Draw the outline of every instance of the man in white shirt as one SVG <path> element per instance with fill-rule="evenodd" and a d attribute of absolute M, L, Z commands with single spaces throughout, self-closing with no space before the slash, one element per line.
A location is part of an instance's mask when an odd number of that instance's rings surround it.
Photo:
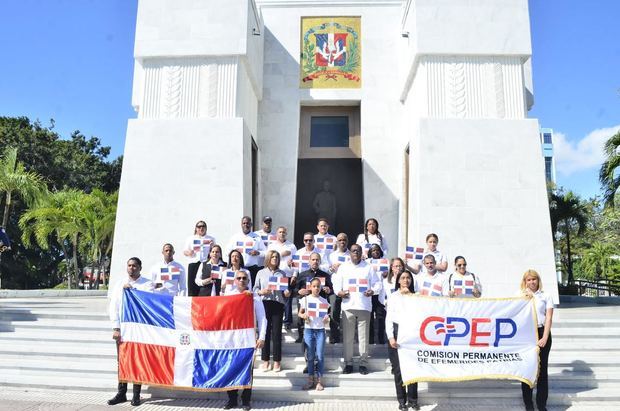
<path fill-rule="evenodd" d="M 380 293 L 382 285 L 381 281 L 369 263 L 362 260 L 362 247 L 357 244 L 353 244 L 350 249 L 351 261 L 340 266 L 334 284 L 335 291 L 342 299 L 342 322 L 344 334 L 344 351 L 345 367 L 342 374 L 348 374 L 353 371 L 352 362 L 355 331 L 357 326 L 360 357 L 360 363 L 359 372 L 363 375 L 368 374 L 368 350 L 370 313 L 372 309 L 372 295 Z"/>
<path fill-rule="evenodd" d="M 436 261 L 434 255 L 428 253 L 423 260 L 424 270 L 419 274 L 415 276 L 416 286 L 415 288 L 419 294 L 431 296 L 449 296 L 449 286 L 446 275 L 438 271 L 436 267 Z"/>
<path fill-rule="evenodd" d="M 245 264 L 244 268 L 249 269 L 251 276 L 252 284 L 256 284 L 256 275 L 263 267 L 266 249 L 260 236 L 253 232 L 252 231 L 252 219 L 248 216 L 244 216 L 241 221 L 241 226 L 242 232 L 237 234 L 233 235 L 228 244 L 226 252 L 227 254 L 234 249 L 238 249 L 242 253 Z"/>
<path fill-rule="evenodd" d="M 272 224 L 272 217 L 268 216 L 264 216 L 263 219 L 262 229 L 253 232 L 259 236 L 260 236 L 266 249 L 267 249 L 272 241 L 270 241 L 270 236 L 273 241 Z"/>
<path fill-rule="evenodd" d="M 346 233 L 339 233 L 336 237 L 336 248 L 329 256 L 329 262 L 327 263 L 325 268 L 321 267 L 324 270 L 332 274 L 332 282 L 335 281 L 339 267 L 343 264 L 350 261 L 350 253 L 348 249 L 348 237 Z M 340 331 L 341 327 L 341 310 L 342 298 L 333 293 L 329 295 L 329 299 L 331 308 L 330 315 L 330 344 L 334 344 L 341 341 L 341 335 Z"/>
<path fill-rule="evenodd" d="M 141 276 L 140 272 L 142 267 L 142 263 L 140 259 L 136 257 L 132 257 L 127 262 L 127 271 L 128 277 L 119 283 L 111 295 L 109 310 L 109 316 L 113 329 L 113 338 L 116 342 L 117 348 L 117 368 L 118 366 L 118 351 L 121 338 L 120 325 L 120 316 L 124 289 L 129 288 L 145 291 L 152 292 L 154 288 L 151 280 L 145 277 Z M 127 383 L 119 382 L 117 394 L 111 399 L 107 401 L 108 405 L 115 405 L 121 403 L 126 402 Z M 137 384 L 133 384 L 133 395 L 131 405 L 136 406 L 140 405 L 140 399 L 141 385 Z"/>
<path fill-rule="evenodd" d="M 314 244 L 319 250 L 321 256 L 321 260 L 327 262 L 330 254 L 336 247 L 336 237 L 328 232 L 329 228 L 329 221 L 325 218 L 319 218 L 317 222 L 317 229 L 318 233 L 314 235 Z"/>
<path fill-rule="evenodd" d="M 265 336 L 267 325 L 267 320 L 265 314 L 264 307 L 261 298 L 257 296 L 253 296 L 254 306 L 254 315 L 258 331 L 258 337 L 256 343 L 256 349 L 260 349 L 264 346 Z M 248 287 L 249 281 L 248 274 L 244 271 L 239 271 L 235 272 L 234 287 L 233 291 L 229 295 L 234 295 L 244 293 L 252 294 Z M 241 395 L 242 403 L 242 408 L 245 410 L 250 410 L 252 406 L 250 405 L 252 389 L 248 388 L 243 390 Z M 227 391 L 228 397 L 228 401 L 224 408 L 225 409 L 229 409 L 236 408 L 238 403 L 237 396 L 238 390 Z"/>
<path fill-rule="evenodd" d="M 174 247 L 169 243 L 165 243 L 162 249 L 163 262 L 153 266 L 150 272 L 152 281 L 155 288 L 155 293 L 165 294 L 173 296 L 187 296 L 187 281 L 185 269 L 182 265 L 174 260 Z"/>

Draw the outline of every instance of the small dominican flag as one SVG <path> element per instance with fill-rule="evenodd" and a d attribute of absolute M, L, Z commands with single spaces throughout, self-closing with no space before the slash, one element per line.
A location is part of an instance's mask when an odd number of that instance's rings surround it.
<path fill-rule="evenodd" d="M 268 285 L 268 289 L 278 291 L 284 291 L 288 289 L 289 285 L 289 281 L 287 277 L 279 276 L 270 276 L 269 279 Z"/>
<path fill-rule="evenodd" d="M 324 318 L 328 312 L 329 304 L 325 303 L 318 302 L 308 302 L 307 307 L 307 315 L 312 318 Z"/>
<path fill-rule="evenodd" d="M 277 240 L 277 236 L 272 234 L 268 234 L 270 235 L 261 235 L 261 239 L 263 242 L 266 248 L 272 243 Z"/>
<path fill-rule="evenodd" d="M 236 247 L 238 251 L 242 253 L 249 254 L 254 249 L 254 245 L 255 245 L 254 241 L 249 240 L 247 241 L 237 241 L 236 243 Z"/>
<path fill-rule="evenodd" d="M 233 270 L 228 269 L 221 272 L 220 277 L 222 281 L 222 287 L 223 289 L 226 285 L 231 284 L 231 286 L 234 282 L 235 276 L 235 271 Z"/>
<path fill-rule="evenodd" d="M 341 255 L 343 256 L 338 256 L 338 262 L 341 263 L 349 262 L 350 260 L 350 256 L 346 255 Z"/>
<path fill-rule="evenodd" d="M 442 296 L 443 290 L 443 289 L 441 285 L 442 284 L 432 283 L 428 281 L 424 281 L 423 286 L 421 291 L 421 295 L 440 296 Z"/>
<path fill-rule="evenodd" d="M 335 242 L 333 237 L 317 237 L 315 243 L 316 243 L 316 247 L 320 249 L 321 250 L 334 250 L 335 246 Z"/>
<path fill-rule="evenodd" d="M 377 272 L 388 272 L 389 270 L 389 260 L 387 259 L 372 259 L 371 258 L 370 263 L 373 269 Z"/>
<path fill-rule="evenodd" d="M 420 247 L 407 246 L 406 248 L 405 255 L 405 259 L 408 260 L 422 260 L 424 255 L 424 248 Z"/>
<path fill-rule="evenodd" d="M 211 266 L 211 279 L 221 279 L 222 272 L 224 271 L 224 268 L 220 266 Z"/>
<path fill-rule="evenodd" d="M 198 391 L 221 391 L 231 389 L 248 388 L 252 387 L 252 368 L 256 342 L 255 335 L 253 297 L 244 294 L 222 297 L 176 297 L 129 289 L 124 289 L 121 312 L 121 342 L 119 346 L 119 368 L 118 377 L 120 381 Z"/>
<path fill-rule="evenodd" d="M 298 268 L 299 270 L 300 271 L 304 271 L 308 269 L 309 269 L 309 260 L 310 256 L 311 255 L 308 254 L 304 255 L 293 255 L 292 258 L 292 264 L 294 268 Z"/>
<path fill-rule="evenodd" d="M 472 280 L 454 280 L 453 284 L 454 290 L 455 295 L 460 295 L 473 296 L 474 286 L 474 281 Z"/>
<path fill-rule="evenodd" d="M 367 291 L 369 288 L 369 283 L 367 278 L 350 278 L 348 281 L 348 291 L 351 292 L 358 292 L 362 293 Z"/>
<path fill-rule="evenodd" d="M 159 276 L 160 281 L 164 281 L 179 280 L 180 276 L 180 269 L 177 267 L 171 266 L 169 267 L 164 267 L 160 268 L 160 278 Z"/>
<path fill-rule="evenodd" d="M 326 282 L 324 281 L 327 280 L 323 277 L 318 277 L 321 283 L 321 287 L 325 287 Z M 309 279 L 306 283 L 306 289 L 309 290 L 310 290 L 311 282 L 312 279 Z"/>
<path fill-rule="evenodd" d="M 193 248 L 195 251 L 199 251 L 208 246 L 210 246 L 211 242 L 211 240 L 209 239 L 194 239 L 193 242 Z"/>

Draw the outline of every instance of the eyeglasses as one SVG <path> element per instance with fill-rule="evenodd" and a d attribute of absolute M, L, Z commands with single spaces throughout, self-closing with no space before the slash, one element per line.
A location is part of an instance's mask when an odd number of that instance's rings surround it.
<path fill-rule="evenodd" d="M 246 281 L 249 279 L 246 277 L 236 277 L 236 280 L 241 281 Z"/>
<path fill-rule="evenodd" d="M 361 250 L 356 248 L 351 250 L 350 249 L 350 253 L 355 253 L 360 254 L 361 252 Z"/>
<path fill-rule="evenodd" d="M 457 266 L 458 268 L 465 267 L 468 265 L 466 264 L 458 264 Z"/>
<path fill-rule="evenodd" d="M 206 228 L 206 225 L 197 225 L 196 228 Z"/>
<path fill-rule="evenodd" d="M 307 242 L 312 242 L 315 240 L 311 239 L 305 239 L 302 241 Z"/>

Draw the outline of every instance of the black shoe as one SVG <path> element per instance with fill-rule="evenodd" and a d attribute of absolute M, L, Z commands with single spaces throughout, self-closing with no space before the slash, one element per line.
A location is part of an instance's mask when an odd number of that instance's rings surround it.
<path fill-rule="evenodd" d="M 139 406 L 141 403 L 140 396 L 134 396 L 131 401 L 131 405 L 134 406 Z"/>
<path fill-rule="evenodd" d="M 127 400 L 126 395 L 122 394 L 116 394 L 113 398 L 107 401 L 107 404 L 110 405 L 114 405 L 128 401 Z"/>
<path fill-rule="evenodd" d="M 360 374 L 365 375 L 367 375 L 369 372 L 367 368 L 368 367 L 362 366 L 360 366 L 359 369 Z"/>
<path fill-rule="evenodd" d="M 415 410 L 419 410 L 420 408 L 417 402 L 417 400 L 410 400 L 408 405 L 411 409 Z"/>
<path fill-rule="evenodd" d="M 298 337 L 295 341 L 295 343 L 301 343 L 303 342 L 303 338 L 302 337 Z"/>
<path fill-rule="evenodd" d="M 285 330 L 290 331 L 291 329 L 291 324 L 285 324 Z"/>
<path fill-rule="evenodd" d="M 236 408 L 238 404 L 237 405 L 237 401 L 235 401 L 229 400 L 224 407 L 224 409 L 229 409 Z"/>
<path fill-rule="evenodd" d="M 351 374 L 353 372 L 353 368 L 352 365 L 346 365 L 342 372 L 342 374 Z"/>
<path fill-rule="evenodd" d="M 308 368 L 307 366 L 305 367 L 304 368 L 302 372 L 303 374 L 307 374 L 308 372 Z"/>
<path fill-rule="evenodd" d="M 242 405 L 242 409 L 247 411 L 251 409 L 251 404 L 249 403 L 245 403 L 243 404 Z"/>
<path fill-rule="evenodd" d="M 407 409 L 407 405 L 403 403 L 399 404 L 399 410 L 404 411 L 408 410 Z"/>

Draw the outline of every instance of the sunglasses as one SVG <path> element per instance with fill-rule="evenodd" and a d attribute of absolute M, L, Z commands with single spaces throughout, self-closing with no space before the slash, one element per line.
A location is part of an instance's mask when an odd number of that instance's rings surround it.
<path fill-rule="evenodd" d="M 241 281 L 246 281 L 249 279 L 246 277 L 236 277 L 236 280 Z"/>
<path fill-rule="evenodd" d="M 305 239 L 302 241 L 307 242 L 312 242 L 315 240 L 311 239 Z"/>
<path fill-rule="evenodd" d="M 206 225 L 197 225 L 196 228 L 206 228 Z"/>
<path fill-rule="evenodd" d="M 466 264 L 458 264 L 457 266 L 458 268 L 465 267 L 468 265 Z"/>

